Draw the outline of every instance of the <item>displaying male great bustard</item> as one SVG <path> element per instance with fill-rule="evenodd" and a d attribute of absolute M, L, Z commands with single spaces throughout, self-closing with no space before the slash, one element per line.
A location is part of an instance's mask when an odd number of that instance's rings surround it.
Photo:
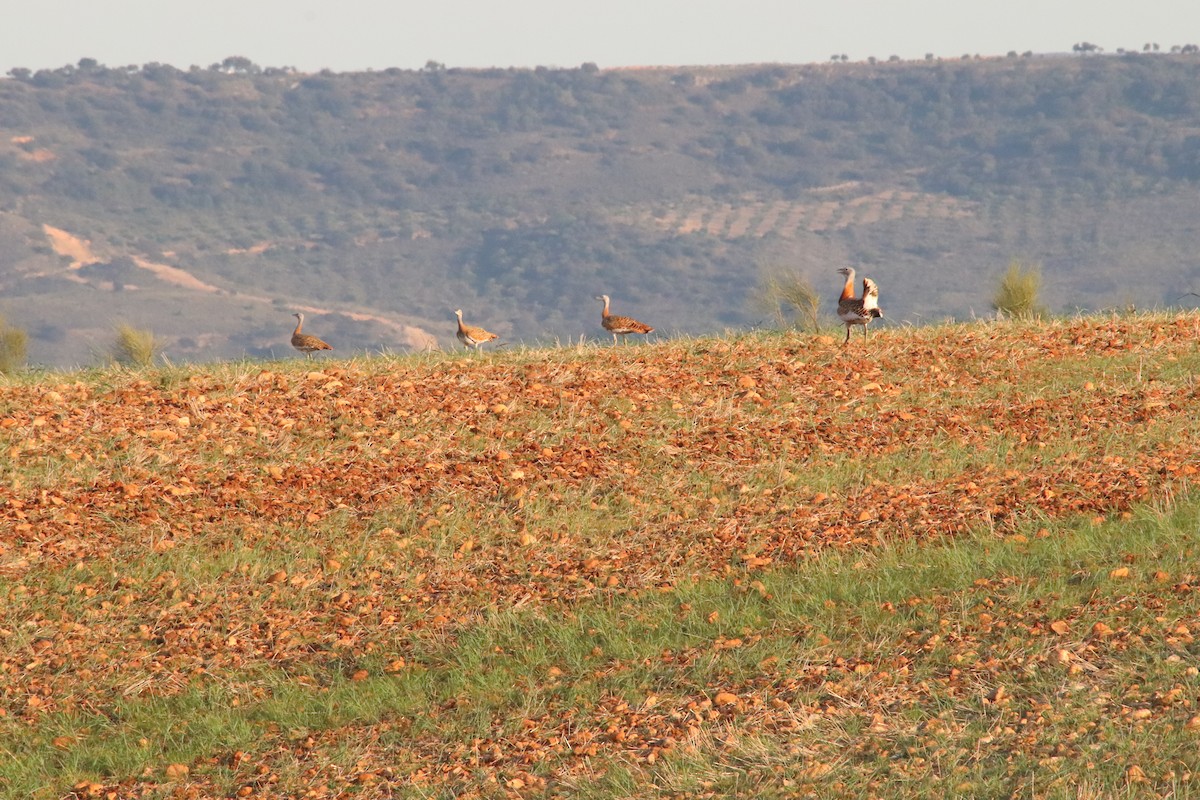
<path fill-rule="evenodd" d="M 331 346 L 317 337 L 307 334 L 302 333 L 302 328 L 304 320 L 304 314 L 297 312 L 292 315 L 297 318 L 298 322 L 291 338 L 291 343 L 294 348 L 306 354 L 306 358 L 311 358 L 311 354 L 316 351 L 325 350 L 334 350 Z"/>
<path fill-rule="evenodd" d="M 631 334 L 647 334 L 654 331 L 654 328 L 630 317 L 613 315 L 609 312 L 610 300 L 608 295 L 595 296 L 594 299 L 603 301 L 602 318 L 602 327 L 613 334 L 615 345 L 619 336 L 623 337 Z"/>
<path fill-rule="evenodd" d="M 846 324 L 847 334 L 844 343 L 849 343 L 852 325 L 863 325 L 864 340 L 867 338 L 867 325 L 872 319 L 882 317 L 883 313 L 878 304 L 878 290 L 874 281 L 868 278 L 863 279 L 863 297 L 854 297 L 855 270 L 847 266 L 838 270 L 846 279 L 838 304 L 838 317 Z"/>
<path fill-rule="evenodd" d="M 477 352 L 480 345 L 486 342 L 500 338 L 495 334 L 480 327 L 464 325 L 462 317 L 463 311 L 458 308 L 455 312 L 458 323 L 458 329 L 456 335 L 459 341 L 463 343 L 465 347 L 474 347 Z"/>

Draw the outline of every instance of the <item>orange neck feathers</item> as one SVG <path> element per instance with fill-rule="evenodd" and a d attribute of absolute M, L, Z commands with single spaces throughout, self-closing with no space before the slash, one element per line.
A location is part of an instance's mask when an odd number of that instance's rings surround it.
<path fill-rule="evenodd" d="M 839 301 L 855 299 L 854 286 L 855 273 L 853 269 L 848 269 L 846 273 L 846 279 Z"/>

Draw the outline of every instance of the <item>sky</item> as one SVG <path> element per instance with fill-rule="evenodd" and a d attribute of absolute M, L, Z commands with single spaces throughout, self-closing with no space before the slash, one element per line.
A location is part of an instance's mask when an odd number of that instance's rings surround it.
<path fill-rule="evenodd" d="M 826 62 L 836 53 L 857 61 L 870 57 L 920 59 L 928 53 L 944 58 L 1032 51 L 1038 53 L 1069 52 L 1073 44 L 1088 41 L 1112 52 L 1120 48 L 1138 50 L 1151 41 L 1162 48 L 1200 42 L 1200 2 L 1173 0 L 703 0 L 165 0 L 4 0 L 0 31 L 0 76 L 19 66 L 33 70 L 73 65 L 86 56 L 110 68 L 159 62 L 184 69 L 218 63 L 230 56 L 242 56 L 262 67 L 292 67 L 304 72 L 418 69 L 433 61 L 449 67 L 573 67 L 592 62 L 601 68 Z"/>

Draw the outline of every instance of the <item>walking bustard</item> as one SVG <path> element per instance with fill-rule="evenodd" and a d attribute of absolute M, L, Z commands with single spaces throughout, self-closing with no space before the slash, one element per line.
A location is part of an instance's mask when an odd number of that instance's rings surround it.
<path fill-rule="evenodd" d="M 304 353 L 307 358 L 311 358 L 311 354 L 316 351 L 327 350 L 334 350 L 331 346 L 319 338 L 302 332 L 304 316 L 301 312 L 292 314 L 298 321 L 291 338 L 291 343 L 294 348 Z"/>
<path fill-rule="evenodd" d="M 459 341 L 463 343 L 465 347 L 474 347 L 477 353 L 479 348 L 483 343 L 500 338 L 495 334 L 480 327 L 464 325 L 462 316 L 464 312 L 458 308 L 455 312 L 458 323 L 458 329 L 456 335 Z"/>
<path fill-rule="evenodd" d="M 619 336 L 623 337 L 631 334 L 647 334 L 654 331 L 654 328 L 630 317 L 610 314 L 610 299 L 608 295 L 601 295 L 594 298 L 603 301 L 602 318 L 602 327 L 613 334 L 615 345 Z"/>

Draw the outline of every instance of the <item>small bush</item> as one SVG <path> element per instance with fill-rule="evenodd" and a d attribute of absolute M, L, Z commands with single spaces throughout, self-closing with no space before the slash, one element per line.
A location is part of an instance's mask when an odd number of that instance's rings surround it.
<path fill-rule="evenodd" d="M 757 290 L 754 299 L 755 306 L 771 314 L 780 328 L 792 326 L 817 332 L 820 326 L 819 312 L 820 308 L 820 295 L 806 277 L 794 272 L 778 272 L 767 277 Z"/>
<path fill-rule="evenodd" d="M 24 330 L 9 325 L 0 317 L 0 374 L 11 374 L 19 370 L 26 364 L 28 336 Z"/>
<path fill-rule="evenodd" d="M 154 360 L 162 350 L 162 344 L 150 331 L 140 330 L 122 322 L 116 329 L 116 339 L 113 347 L 112 358 L 116 363 L 127 366 L 142 367 L 152 366 Z"/>
<path fill-rule="evenodd" d="M 992 308 L 1007 316 L 1020 319 L 1036 319 L 1046 315 L 1046 309 L 1039 302 L 1039 293 L 1042 281 L 1040 268 L 1035 265 L 1026 265 L 1014 260 L 1010 264 L 992 300 Z"/>

